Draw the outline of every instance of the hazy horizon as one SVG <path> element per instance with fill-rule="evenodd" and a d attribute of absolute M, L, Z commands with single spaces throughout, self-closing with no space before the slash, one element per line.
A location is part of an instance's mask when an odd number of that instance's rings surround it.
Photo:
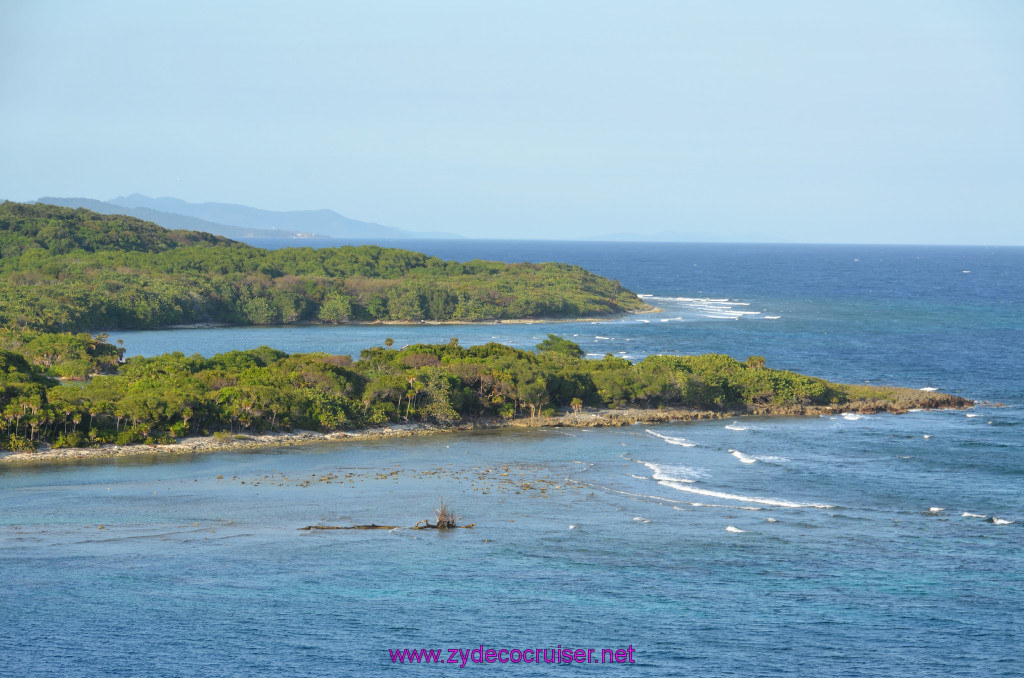
<path fill-rule="evenodd" d="M 545 239 L 605 239 L 612 235 L 680 241 L 885 244 L 1024 245 L 1024 5 L 1012 2 L 731 3 L 502 2 L 229 4 L 16 1 L 0 5 L 0 81 L 6 96 L 0 119 L 0 197 L 25 202 L 48 196 L 107 200 L 132 193 L 281 211 L 330 209 L 346 217 L 412 231 L 444 231 L 472 238 Z"/>

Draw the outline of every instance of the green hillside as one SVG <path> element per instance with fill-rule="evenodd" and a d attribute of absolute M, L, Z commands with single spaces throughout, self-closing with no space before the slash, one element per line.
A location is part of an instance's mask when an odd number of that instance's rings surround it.
<path fill-rule="evenodd" d="M 579 267 L 562 264 L 510 264 L 484 261 L 452 262 L 409 251 L 373 246 L 266 250 L 204 233 L 166 229 L 134 218 L 45 205 L 6 202 L 0 205 L 0 325 L 51 331 L 138 329 L 193 323 L 268 325 L 307 322 L 341 323 L 351 321 L 479 321 L 499 319 L 562 318 L 614 315 L 646 308 L 633 292 Z"/>

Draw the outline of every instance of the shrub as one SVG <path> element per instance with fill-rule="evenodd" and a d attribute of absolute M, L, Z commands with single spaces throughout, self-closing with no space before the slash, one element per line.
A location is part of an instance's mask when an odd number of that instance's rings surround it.
<path fill-rule="evenodd" d="M 538 351 L 548 351 L 562 354 L 574 358 L 583 358 L 585 353 L 577 343 L 565 339 L 557 335 L 548 333 L 548 338 L 535 346 Z"/>
<path fill-rule="evenodd" d="M 14 452 L 29 452 L 34 451 L 35 448 L 32 442 L 27 438 L 15 434 L 8 436 L 5 447 Z"/>
<path fill-rule="evenodd" d="M 84 441 L 84 437 L 78 431 L 65 434 L 59 435 L 56 441 L 52 444 L 52 448 L 72 448 L 81 447 Z"/>
<path fill-rule="evenodd" d="M 142 426 L 132 426 L 124 429 L 118 433 L 115 438 L 115 444 L 120 446 L 141 443 L 145 441 L 149 435 L 149 428 Z"/>

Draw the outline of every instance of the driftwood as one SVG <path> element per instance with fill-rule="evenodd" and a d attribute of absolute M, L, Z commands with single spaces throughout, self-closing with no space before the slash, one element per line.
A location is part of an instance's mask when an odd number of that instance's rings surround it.
<path fill-rule="evenodd" d="M 370 524 L 370 525 L 337 526 L 325 525 L 310 525 L 296 529 L 303 531 L 318 530 L 385 530 L 398 529 L 399 526 Z M 466 529 L 475 527 L 475 523 L 472 524 L 447 527 L 443 525 L 431 524 L 426 520 L 421 520 L 409 529 L 413 529 L 417 530 L 424 529 Z"/>
<path fill-rule="evenodd" d="M 304 527 L 299 527 L 299 529 L 397 529 L 399 525 L 380 525 L 372 523 L 368 525 L 307 525 Z M 456 525 L 449 527 L 442 525 L 432 525 L 428 520 L 421 520 L 408 529 L 457 529 L 461 528 L 465 529 L 476 526 L 475 522 L 465 525 Z"/>
<path fill-rule="evenodd" d="M 431 524 L 427 519 L 419 521 L 411 529 L 466 529 L 475 527 L 475 523 L 466 525 L 457 525 Z"/>
<path fill-rule="evenodd" d="M 397 529 L 398 526 L 385 526 L 373 524 L 368 525 L 338 526 L 315 525 L 311 525 L 299 528 L 299 530 L 356 530 Z"/>
<path fill-rule="evenodd" d="M 442 496 L 439 508 L 435 509 L 436 521 L 433 525 L 426 519 L 420 521 L 410 528 L 415 530 L 426 529 L 437 529 L 441 530 L 462 528 L 463 529 L 473 528 L 475 524 L 457 525 L 457 517 L 451 508 L 447 505 Z M 383 529 L 388 530 L 397 529 L 397 526 L 381 526 L 374 524 L 368 525 L 338 526 L 310 525 L 297 529 L 302 530 L 366 530 Z"/>

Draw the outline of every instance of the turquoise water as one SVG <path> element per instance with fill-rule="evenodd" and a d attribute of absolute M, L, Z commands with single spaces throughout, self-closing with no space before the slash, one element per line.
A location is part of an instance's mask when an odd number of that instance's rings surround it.
<path fill-rule="evenodd" d="M 721 351 L 839 380 L 937 388 L 989 402 L 971 410 L 848 417 L 749 419 L 591 430 L 503 431 L 163 459 L 122 460 L 0 471 L 0 674 L 9 675 L 362 675 L 498 671 L 551 675 L 584 671 L 649 675 L 880 676 L 1019 676 L 1024 617 L 1024 452 L 1022 388 L 1024 253 L 1021 249 L 598 245 L 457 242 L 436 244 L 442 257 L 574 260 L 652 297 L 663 313 L 599 323 L 464 326 L 237 328 L 117 334 L 132 353 L 211 352 L 266 343 L 283 349 L 354 353 L 391 335 L 399 344 L 459 337 L 463 344 L 497 340 L 529 348 L 550 331 L 573 337 L 591 354 Z M 635 663 L 625 668 L 471 663 L 464 669 L 391 664 L 388 648 L 477 648 L 634 648 Z M 443 533 L 405 529 L 431 514 L 442 494 L 474 529 Z M 317 523 L 398 525 L 381 531 L 301 531 Z"/>

